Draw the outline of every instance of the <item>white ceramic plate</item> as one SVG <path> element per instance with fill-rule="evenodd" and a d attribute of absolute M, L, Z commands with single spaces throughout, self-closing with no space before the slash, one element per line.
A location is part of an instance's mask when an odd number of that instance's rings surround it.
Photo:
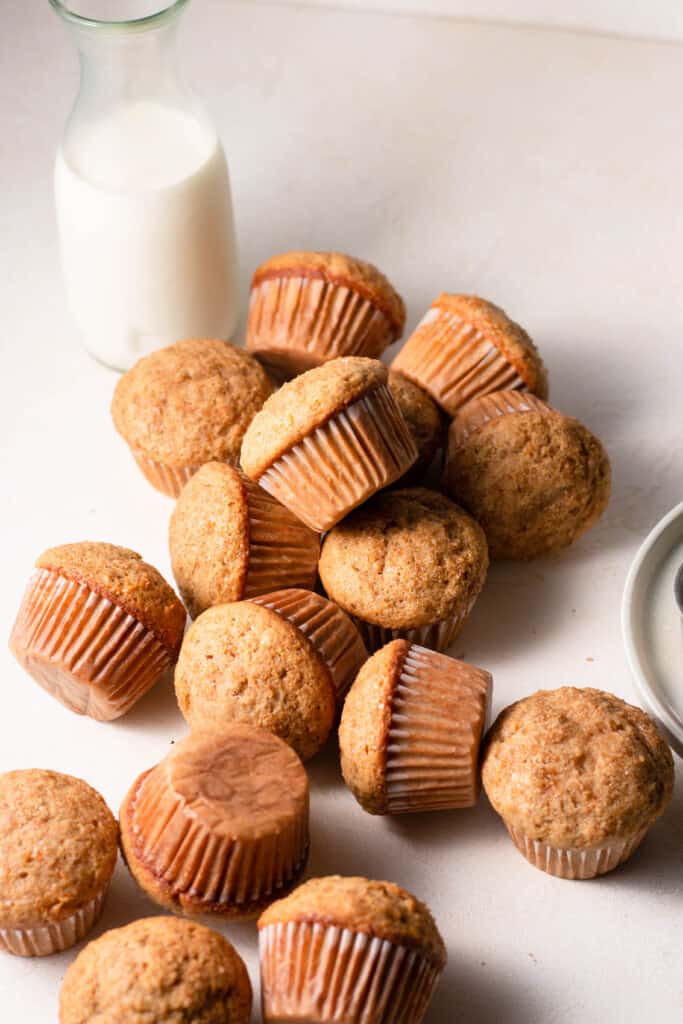
<path fill-rule="evenodd" d="M 674 597 L 674 580 L 683 560 L 683 502 L 669 512 L 648 535 L 638 551 L 627 577 L 622 601 L 622 628 L 627 657 L 640 695 L 649 712 L 654 716 L 675 751 L 683 757 L 683 622 Z"/>

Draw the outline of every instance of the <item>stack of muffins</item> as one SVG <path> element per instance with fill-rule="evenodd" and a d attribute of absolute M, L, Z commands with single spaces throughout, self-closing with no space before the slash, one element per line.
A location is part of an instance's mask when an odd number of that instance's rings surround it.
<path fill-rule="evenodd" d="M 338 728 L 342 777 L 363 809 L 379 815 L 458 809 L 476 805 L 481 782 L 518 848 L 532 864 L 563 879 L 596 878 L 630 856 L 670 799 L 674 771 L 670 752 L 647 715 L 605 692 L 567 688 L 540 692 L 505 709 L 487 735 L 492 697 L 491 673 L 446 655 L 484 586 L 490 559 L 528 559 L 561 550 L 597 522 L 608 502 L 611 470 L 602 445 L 582 424 L 549 407 L 546 369 L 529 335 L 494 305 L 472 296 L 440 294 L 388 369 L 378 358 L 402 334 L 406 315 L 401 297 L 376 267 L 341 254 L 292 252 L 267 261 L 254 274 L 245 351 L 213 339 L 183 341 L 147 356 L 119 380 L 112 404 L 113 421 L 150 484 L 176 499 L 169 530 L 171 564 L 182 602 L 160 574 L 132 550 L 91 542 L 61 545 L 38 557 L 12 632 L 11 649 L 38 683 L 71 710 L 105 721 L 122 715 L 172 669 L 178 705 L 192 731 L 165 758 L 132 781 L 117 824 L 101 797 L 83 781 L 53 772 L 10 772 L 0 777 L 0 947 L 19 955 L 46 955 L 79 942 L 98 918 L 115 863 L 117 840 L 133 878 L 165 910 L 223 921 L 258 917 L 263 1021 L 323 1024 L 420 1024 L 447 958 L 443 942 L 428 907 L 394 883 L 336 876 L 301 883 L 309 853 L 309 783 L 304 765 Z M 59 1007 L 62 1024 L 93 1020 L 248 1022 L 253 998 L 246 968 L 229 942 L 202 925 L 170 917 L 146 919 L 106 934 L 83 950 L 66 974 Z"/>

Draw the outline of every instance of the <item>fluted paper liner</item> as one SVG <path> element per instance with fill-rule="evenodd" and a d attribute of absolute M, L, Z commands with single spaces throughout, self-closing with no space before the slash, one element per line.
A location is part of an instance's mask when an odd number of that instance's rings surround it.
<path fill-rule="evenodd" d="M 124 803 L 121 816 L 127 820 L 126 858 L 133 858 L 184 911 L 222 914 L 228 917 L 252 917 L 296 883 L 305 865 L 308 851 L 308 790 L 305 772 L 295 754 L 282 744 L 274 745 L 269 734 L 243 726 L 247 738 L 236 748 L 232 739 L 222 744 L 220 733 L 207 740 L 195 733 L 154 768 L 137 780 Z"/>
<path fill-rule="evenodd" d="M 112 720 L 124 714 L 149 690 L 173 663 L 169 652 L 153 633 L 121 608 L 83 583 L 65 578 L 53 570 L 37 569 L 31 576 L 11 635 L 10 646 L 23 667 L 44 689 L 72 711 L 103 721 Z"/>
<path fill-rule="evenodd" d="M 367 394 L 336 414 L 279 457 L 260 477 L 259 484 L 314 530 L 322 532 L 331 528 L 353 509 L 403 475 L 417 459 L 417 450 L 403 418 L 388 388 L 385 384 Z"/>
<path fill-rule="evenodd" d="M 46 922 L 45 924 L 22 928 L 0 928 L 0 949 L 18 956 L 29 957 L 42 957 L 66 950 L 78 943 L 92 928 L 101 914 L 109 884 L 108 882 L 102 891 L 72 914 L 58 922 Z"/>
<path fill-rule="evenodd" d="M 610 872 L 626 861 L 639 846 L 647 832 L 647 828 L 643 829 L 632 838 L 624 840 L 616 839 L 588 848 L 558 848 L 530 838 L 504 820 L 507 829 L 516 847 L 531 864 L 543 871 L 557 877 L 570 880 L 588 880 Z"/>
<path fill-rule="evenodd" d="M 389 814 L 470 807 L 476 804 L 479 792 L 478 755 L 491 697 L 492 679 L 487 672 L 412 644 L 405 657 L 392 697 L 385 772 L 387 810 Z"/>
<path fill-rule="evenodd" d="M 165 495 L 176 498 L 190 478 L 201 468 L 201 464 L 181 466 L 171 466 L 151 458 L 139 452 L 132 450 L 135 459 L 144 476 L 153 487 Z"/>
<path fill-rule="evenodd" d="M 242 483 L 246 493 L 249 540 L 249 552 L 243 598 L 249 598 L 288 587 L 311 589 L 315 585 L 320 545 L 319 534 L 305 525 L 291 512 L 245 475 L 241 474 Z"/>
<path fill-rule="evenodd" d="M 528 392 L 502 391 L 473 400 L 456 414 L 451 427 L 451 437 L 456 445 L 463 443 L 474 432 L 488 422 L 504 416 L 530 412 L 544 414 L 551 414 L 553 410 L 545 402 Z"/>
<path fill-rule="evenodd" d="M 344 356 L 364 356 L 377 358 L 394 339 L 392 324 L 382 310 L 349 287 L 314 276 L 289 276 L 268 277 L 251 288 L 246 347 L 280 380 L 289 378 L 334 358 Z"/>
<path fill-rule="evenodd" d="M 418 951 L 374 936 L 327 924 L 291 921 L 269 925 L 259 931 L 259 947 L 263 1024 L 297 1024 L 312 1021 L 320 1024 L 422 1024 L 442 969 Z"/>
<path fill-rule="evenodd" d="M 367 651 L 359 632 L 351 619 L 333 602 L 315 593 L 289 589 L 280 591 L 253 599 L 257 603 L 273 610 L 300 630 L 326 665 L 330 673 L 338 702 L 342 700 L 361 666 L 367 657 Z"/>
<path fill-rule="evenodd" d="M 476 600 L 476 596 L 469 604 L 444 620 L 414 628 L 390 628 L 371 623 L 356 617 L 352 617 L 366 644 L 368 651 L 376 652 L 394 639 L 405 639 L 435 651 L 444 652 L 453 641 L 464 624 Z"/>
<path fill-rule="evenodd" d="M 427 390 L 448 414 L 453 416 L 461 406 L 476 397 L 492 392 L 509 389 L 527 390 L 526 384 L 500 350 L 475 327 L 448 310 L 433 305 L 392 363 L 392 370 L 402 373 Z"/>

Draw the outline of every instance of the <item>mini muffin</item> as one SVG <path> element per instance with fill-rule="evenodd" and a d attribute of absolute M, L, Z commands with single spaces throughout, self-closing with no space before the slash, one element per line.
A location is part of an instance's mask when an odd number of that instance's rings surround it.
<path fill-rule="evenodd" d="M 390 390 L 404 419 L 418 451 L 418 457 L 408 474 L 411 480 L 420 482 L 433 462 L 436 455 L 443 447 L 445 432 L 444 421 L 439 409 L 428 393 L 407 378 L 398 373 L 390 372 L 388 380 Z"/>
<path fill-rule="evenodd" d="M 138 920 L 124 927 L 108 931 L 83 949 L 67 971 L 60 994 L 60 1024 L 188 1024 L 247 1024 L 251 1020 L 252 989 L 244 962 L 229 941 L 217 932 L 198 923 L 169 917 L 157 917 Z"/>
<path fill-rule="evenodd" d="M 30 769 L 13 771 L 0 775 L 0 949 L 21 956 L 44 956 L 67 949 L 81 940 L 100 916 L 117 859 L 118 829 L 115 819 L 100 795 L 81 779 L 47 770 Z"/>
<path fill-rule="evenodd" d="M 204 465 L 187 484 L 179 498 L 170 521 L 169 542 L 173 572 L 185 604 L 193 618 L 213 605 L 234 601 L 290 587 L 313 589 L 316 581 L 319 552 L 319 535 L 307 527 L 288 510 L 237 469 L 222 463 L 212 462 Z"/>
<path fill-rule="evenodd" d="M 364 878 L 333 876 L 313 879 L 296 889 L 290 896 L 272 905 L 258 920 L 263 1022 L 267 1024 L 310 1021 L 322 1024 L 421 1024 L 446 961 L 446 948 L 428 907 L 392 882 L 370 881 Z"/>
<path fill-rule="evenodd" d="M 161 763 L 137 777 L 123 802 L 120 815 L 122 849 L 130 872 L 149 897 L 166 909 L 191 914 L 210 914 L 232 919 L 252 918 L 271 902 L 288 892 L 302 874 L 308 855 L 308 777 L 298 757 L 289 746 L 270 733 L 250 725 L 237 723 L 219 728 L 204 727 L 174 746 Z"/>
<path fill-rule="evenodd" d="M 444 495 L 424 488 L 406 488 L 380 494 L 350 516 L 327 535 L 323 544 L 319 569 L 321 579 L 327 595 L 352 617 L 361 631 L 370 650 L 377 650 L 393 639 L 404 638 L 436 650 L 445 650 L 462 626 L 483 586 L 488 568 L 486 538 L 477 523 Z"/>
<path fill-rule="evenodd" d="M 426 315 L 393 361 L 391 369 L 399 372 L 424 388 L 449 415 L 453 416 L 460 407 L 475 397 L 504 389 L 529 391 L 545 399 L 548 393 L 547 374 L 535 345 L 526 332 L 497 306 L 475 296 L 442 293 L 433 303 Z"/>
<path fill-rule="evenodd" d="M 402 299 L 382 273 L 369 263 L 338 253 L 290 252 L 270 258 L 256 270 L 252 282 L 247 330 L 247 349 L 255 354 L 278 379 L 287 379 L 340 356 L 358 356 L 379 357 L 386 347 L 401 337 L 405 323 L 405 307 Z"/>
<path fill-rule="evenodd" d="M 486 739 L 482 771 L 484 789 L 495 810 L 500 814 L 516 847 L 535 866 L 557 877 L 587 880 L 615 869 L 633 853 L 671 798 L 674 778 L 672 754 L 651 720 L 639 709 L 601 690 L 565 687 L 552 691 L 541 691 L 504 709 Z"/>
<path fill-rule="evenodd" d="M 20 664 L 44 689 L 71 710 L 105 722 L 125 714 L 174 664 L 181 644 L 186 618 L 184 607 L 162 576 L 133 551 L 106 543 L 84 542 L 53 547 L 40 556 L 31 576 L 10 637 L 10 647 Z"/>
<path fill-rule="evenodd" d="M 143 358 L 121 377 L 115 389 L 111 410 L 116 429 L 128 444 L 143 474 L 154 487 L 169 496 L 177 496 L 186 482 L 204 463 L 214 460 L 237 464 L 243 436 L 250 422 L 273 390 L 272 383 L 259 363 L 247 353 L 226 342 L 214 339 L 188 339 L 156 351 Z"/>
<path fill-rule="evenodd" d="M 336 708 L 367 654 L 359 633 L 347 616 L 335 604 L 312 592 L 290 589 L 246 601 L 213 606 L 197 618 L 184 639 L 175 674 L 175 687 L 181 712 L 193 728 L 208 723 L 248 722 L 271 731 L 293 747 L 304 761 L 313 756 L 324 744 L 335 720 Z"/>
<path fill-rule="evenodd" d="M 306 373 L 286 384 L 268 400 L 249 426 L 242 445 L 241 462 L 246 473 L 314 530 L 324 532 L 372 495 L 403 475 L 417 459 L 417 449 L 388 385 L 386 367 L 376 360 L 350 357 L 337 359 Z"/>
<path fill-rule="evenodd" d="M 492 679 L 490 673 L 400 639 L 390 642 L 363 665 L 345 700 L 339 732 L 342 774 L 349 788 L 363 808 L 374 815 L 471 807 L 476 804 L 479 792 L 478 757 L 492 692 Z"/>
<path fill-rule="evenodd" d="M 444 488 L 473 515 L 485 530 L 492 559 L 527 559 L 562 550 L 593 526 L 604 512 L 610 496 L 611 476 L 609 459 L 600 441 L 577 420 L 561 415 L 532 395 L 507 391 L 474 400 L 460 411 L 450 427 Z"/>

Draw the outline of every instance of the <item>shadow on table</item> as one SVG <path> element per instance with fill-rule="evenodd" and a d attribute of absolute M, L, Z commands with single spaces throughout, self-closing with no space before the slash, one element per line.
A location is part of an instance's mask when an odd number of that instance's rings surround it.
<path fill-rule="evenodd" d="M 448 964 L 435 993 L 432 1003 L 425 1019 L 425 1024 L 449 1024 L 455 1020 L 475 1024 L 532 1024 L 539 1019 L 533 993 L 529 986 L 511 982 L 496 975 L 494 966 L 482 965 L 477 973 L 459 968 L 456 961 L 458 951 L 452 951 L 452 962 Z"/>

